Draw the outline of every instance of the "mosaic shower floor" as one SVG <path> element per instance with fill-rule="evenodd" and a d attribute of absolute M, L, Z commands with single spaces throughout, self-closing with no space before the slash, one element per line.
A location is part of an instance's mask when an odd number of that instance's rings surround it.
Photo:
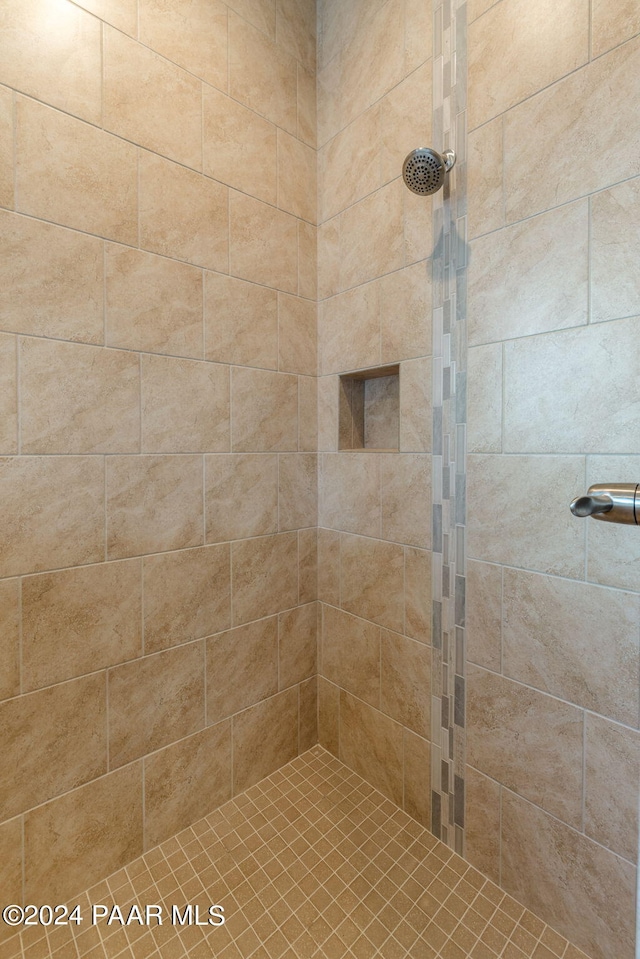
<path fill-rule="evenodd" d="M 404 959 L 586 959 L 585 955 L 507 895 L 318 745 L 218 810 L 77 898 L 83 914 L 89 915 L 92 904 L 119 905 L 125 919 L 132 906 L 161 905 L 166 918 L 177 905 L 183 918 L 185 904 L 198 905 L 200 922 L 207 922 L 209 905 L 224 906 L 225 925 L 178 925 L 122 926 L 118 923 L 51 928 L 35 927 L 0 947 L 0 959 L 104 959 L 184 959 L 348 959 Z"/>

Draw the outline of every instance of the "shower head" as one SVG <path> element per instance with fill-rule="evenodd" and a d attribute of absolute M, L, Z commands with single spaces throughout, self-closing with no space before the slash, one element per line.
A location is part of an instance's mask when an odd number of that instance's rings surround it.
<path fill-rule="evenodd" d="M 403 165 L 403 176 L 406 186 L 413 192 L 419 195 L 426 196 L 437 192 L 443 186 L 445 173 L 451 170 L 455 163 L 456 156 L 453 150 L 445 150 L 442 155 L 430 148 L 419 148 L 412 151 L 406 158 Z"/>

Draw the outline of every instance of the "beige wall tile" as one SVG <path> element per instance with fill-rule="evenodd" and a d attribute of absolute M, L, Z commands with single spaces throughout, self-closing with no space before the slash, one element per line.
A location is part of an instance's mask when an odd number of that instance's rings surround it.
<path fill-rule="evenodd" d="M 501 673 L 502 651 L 502 589 L 503 571 L 501 567 L 469 560 L 467 565 L 466 578 L 466 618 L 467 654 L 470 661 L 491 670 Z"/>
<path fill-rule="evenodd" d="M 467 178 L 467 187 L 472 201 L 469 206 L 468 217 L 468 234 L 470 238 L 501 228 L 505 223 L 503 189 L 503 121 L 501 116 L 470 133 L 468 139 Z"/>
<path fill-rule="evenodd" d="M 316 603 L 310 603 L 280 614 L 278 618 L 278 663 L 279 687 L 282 689 L 307 680 L 317 672 L 317 634 L 318 608 Z"/>
<path fill-rule="evenodd" d="M 595 959 L 606 959 L 613 955 L 622 959 L 633 959 L 635 870 L 633 866 L 518 797 L 503 790 L 502 811 L 502 882 L 505 890 L 537 914 L 542 915 L 559 931 Z"/>
<path fill-rule="evenodd" d="M 228 192 L 226 188 L 212 180 L 146 151 L 140 151 L 139 160 L 140 206 L 140 246 L 152 252 L 181 259 L 209 269 L 224 272 L 228 270 L 229 248 L 228 221 Z"/>
<path fill-rule="evenodd" d="M 432 449 L 432 359 L 428 358 L 407 361 L 401 364 L 400 377 L 400 450 L 404 452 L 426 452 Z"/>
<path fill-rule="evenodd" d="M 78 0 L 78 5 L 101 19 L 133 37 L 137 36 L 138 22 L 138 7 L 137 0 Z"/>
<path fill-rule="evenodd" d="M 322 675 L 327 679 L 350 692 L 359 698 L 377 707 L 380 702 L 380 629 L 371 623 L 329 606 L 324 606 L 322 619 L 321 668 Z"/>
<path fill-rule="evenodd" d="M 272 451 L 292 451 L 297 449 L 297 419 L 298 399 L 297 380 L 294 375 L 241 368 L 234 368 L 232 372 L 232 447 L 235 452 Z"/>
<path fill-rule="evenodd" d="M 294 135 L 297 125 L 297 70 L 296 61 L 273 41 L 249 23 L 230 12 L 229 19 L 229 91 L 232 97 Z"/>
<path fill-rule="evenodd" d="M 271 204 L 275 204 L 277 197 L 277 138 L 275 125 L 228 96 L 211 87 L 205 86 L 203 90 L 204 146 L 204 173 L 233 187 Z"/>
<path fill-rule="evenodd" d="M 278 130 L 278 207 L 313 224 L 317 222 L 316 150 L 282 130 Z"/>
<path fill-rule="evenodd" d="M 640 655 L 637 625 L 640 617 L 640 597 L 619 591 L 513 570 L 504 570 L 503 667 L 506 674 L 518 680 L 622 722 L 637 726 L 640 692 L 636 678 Z M 606 647 L 602 648 L 602 637 L 606 637 Z"/>
<path fill-rule="evenodd" d="M 318 529 L 318 597 L 321 601 L 336 606 L 340 606 L 340 534 L 331 530 Z"/>
<path fill-rule="evenodd" d="M 13 773 L 0 785 L 0 808 L 3 821 L 105 773 L 107 769 L 106 711 L 106 685 L 104 672 L 9 700 L 0 705 L 0 727 L 4 749 L 4 760 Z"/>
<path fill-rule="evenodd" d="M 342 52 L 339 51 L 323 65 L 317 75 L 318 119 L 317 141 L 319 146 L 324 144 L 348 123 L 342 119 L 342 99 L 340 95 L 342 82 L 343 57 Z"/>
<path fill-rule="evenodd" d="M 329 140 L 318 153 L 319 215 L 323 221 L 329 219 L 382 186 L 381 154 L 379 147 L 381 140 L 380 106 L 377 103 Z"/>
<path fill-rule="evenodd" d="M 583 712 L 574 707 L 475 666 L 470 666 L 467 675 L 466 727 L 467 731 L 467 760 L 470 765 L 540 806 L 563 821 L 580 829 L 582 814 Z"/>
<path fill-rule="evenodd" d="M 5 207 L 14 208 L 14 181 L 13 168 L 14 146 L 14 124 L 13 120 L 14 106 L 14 96 L 11 90 L 0 87 L 0 205 Z"/>
<path fill-rule="evenodd" d="M 406 189 L 400 180 L 396 180 L 355 204 L 341 214 L 340 251 L 340 285 L 343 290 L 356 286 L 376 277 L 400 269 L 404 264 L 403 227 L 403 193 Z M 393 0 L 389 1 L 388 7 L 393 5 Z"/>
<path fill-rule="evenodd" d="M 334 297 L 321 304 L 318 319 L 321 366 L 323 374 L 363 368 L 380 363 L 380 310 L 379 301 L 380 289 L 378 284 L 370 283 Z"/>
<path fill-rule="evenodd" d="M 378 536 L 380 532 L 380 463 L 378 455 L 370 453 L 343 453 L 323 454 L 321 461 L 319 482 L 320 498 L 320 525 L 368 536 Z"/>
<path fill-rule="evenodd" d="M 340 289 L 340 238 L 342 223 L 342 219 L 338 216 L 318 227 L 317 237 L 318 281 L 318 292 L 321 299 L 338 293 Z"/>
<path fill-rule="evenodd" d="M 318 483 L 317 454 L 280 454 L 279 459 L 279 531 L 317 526 L 318 508 Z"/>
<path fill-rule="evenodd" d="M 273 695 L 278 691 L 278 622 L 276 616 L 230 630 L 207 640 L 207 723 L 216 723 Z"/>
<path fill-rule="evenodd" d="M 174 357 L 142 356 L 141 361 L 142 411 L 142 447 L 145 452 L 212 452 L 229 450 L 230 441 L 230 378 L 229 367 Z"/>
<path fill-rule="evenodd" d="M 298 223 L 298 291 L 301 296 L 316 300 L 318 291 L 318 264 L 317 235 L 318 231 L 316 227 L 300 219 Z"/>
<path fill-rule="evenodd" d="M 317 391 L 317 381 L 315 377 L 305 376 L 298 376 L 298 449 L 302 452 L 314 452 L 318 450 L 318 414 Z"/>
<path fill-rule="evenodd" d="M 585 324 L 587 320 L 588 274 L 588 212 L 586 200 L 472 241 L 469 271 L 469 341 L 471 345 Z"/>
<path fill-rule="evenodd" d="M 220 0 L 139 0 L 139 37 L 142 42 L 219 89 L 227 91 L 228 50 L 227 35 L 227 6 Z"/>
<path fill-rule="evenodd" d="M 637 98 L 640 93 L 640 39 L 636 38 L 611 52 L 522 104 L 505 117 L 505 190 L 507 219 L 513 221 L 594 191 L 608 187 L 613 179 L 619 181 L 640 174 L 640 156 L 627 132 L 633 128 Z M 544 169 L 547 175 L 531 180 L 531 169 Z M 555 162 L 549 166 L 548 143 L 553 143 Z M 576 103 L 589 105 L 589 109 L 576 110 Z"/>
<path fill-rule="evenodd" d="M 142 644 L 142 586 L 140 561 L 134 560 L 91 566 L 28 577 L 22 580 L 22 653 L 23 687 L 25 691 L 47 686 L 120 663 L 140 655 Z"/>
<path fill-rule="evenodd" d="M 9 901 L 18 904 L 23 901 L 22 896 L 22 818 L 17 818 L 0 825 L 0 887 L 3 891 L 3 897 Z M 0 933 L 0 941 L 10 937 L 13 932 L 3 921 Z"/>
<path fill-rule="evenodd" d="M 278 44 L 285 49 L 298 60 L 302 62 L 309 71 L 315 72 L 316 64 L 316 4 L 311 0 L 277 0 L 276 7 L 276 37 Z"/>
<path fill-rule="evenodd" d="M 471 452 L 493 453 L 502 452 L 503 410 L 503 348 L 501 342 L 469 349 L 467 357 L 467 392 L 468 414 L 467 433 L 468 447 Z M 522 389 L 521 396 L 526 392 Z"/>
<path fill-rule="evenodd" d="M 323 677 L 319 675 L 318 680 L 318 732 L 320 744 L 332 753 L 337 756 L 339 751 L 339 726 L 340 704 L 340 691 L 338 687 L 326 681 Z"/>
<path fill-rule="evenodd" d="M 500 875 L 500 785 L 471 767 L 466 765 L 465 774 L 465 858 L 488 878 L 498 884 Z"/>
<path fill-rule="evenodd" d="M 424 202 L 424 197 L 419 196 L 408 190 L 402 185 L 403 222 L 404 228 L 404 257 L 405 265 L 424 260 L 432 256 L 434 248 L 432 217 L 432 204 Z"/>
<path fill-rule="evenodd" d="M 317 305 L 313 301 L 278 293 L 278 327 L 279 369 L 286 371 L 314 376 L 317 371 Z"/>
<path fill-rule="evenodd" d="M 387 94 L 381 102 L 381 127 L 382 143 L 381 162 L 383 183 L 400 176 L 405 158 L 417 145 L 431 143 L 431 125 L 432 67 L 429 62 L 409 75 L 406 79 Z M 422 21 L 427 21 L 430 29 L 431 17 L 424 4 L 418 4 L 418 0 L 411 0 L 412 10 L 407 9 L 407 41 L 414 49 L 404 51 L 407 55 L 416 58 L 421 57 L 421 64 L 432 55 L 431 47 L 421 47 L 422 38 L 417 33 L 423 25 Z"/>
<path fill-rule="evenodd" d="M 342 606 L 351 612 L 391 629 L 402 631 L 404 622 L 403 595 L 404 557 L 402 547 L 395 544 L 356 536 L 344 535 L 341 544 L 341 596 Z"/>
<path fill-rule="evenodd" d="M 380 665 L 381 687 L 381 709 L 398 722 L 426 738 L 430 737 L 431 691 L 431 650 L 423 644 L 387 630 L 381 630 L 381 652 Z"/>
<path fill-rule="evenodd" d="M 317 94 L 315 73 L 310 73 L 298 62 L 297 69 L 298 82 L 297 97 L 297 137 L 315 149 L 317 145 Z"/>
<path fill-rule="evenodd" d="M 273 290 L 221 274 L 206 272 L 205 276 L 205 350 L 207 359 L 219 362 L 234 363 L 247 366 L 276 369 L 278 365 L 278 320 L 277 293 Z"/>
<path fill-rule="evenodd" d="M 637 383 L 637 371 L 640 360 L 636 339 L 637 318 L 596 325 L 581 329 L 528 338 L 505 346 L 505 381 L 504 449 L 508 452 L 553 452 L 640 453 L 640 445 L 633 434 L 640 402 Z"/>
<path fill-rule="evenodd" d="M 144 640 L 146 653 L 155 652 L 166 647 L 180 644 L 209 635 L 230 627 L 230 550 L 228 544 L 181 551 L 169 554 L 146 557 L 143 562 L 144 602 Z"/>
<path fill-rule="evenodd" d="M 364 448 L 399 451 L 399 379 L 397 374 L 383 377 L 373 377 L 365 381 L 363 390 L 359 395 L 355 383 L 351 389 L 351 398 L 348 405 L 352 427 L 351 441 L 345 445 L 359 447 L 362 441 Z M 363 399 L 363 424 L 360 428 L 358 408 L 360 402 L 358 395 Z"/>
<path fill-rule="evenodd" d="M 0 382 L 2 382 L 2 391 L 0 395 L 0 450 L 3 454 L 12 455 L 18 453 L 18 391 L 17 380 L 18 376 L 17 359 L 17 338 L 9 335 L 0 334 Z"/>
<path fill-rule="evenodd" d="M 315 676 L 299 685 L 299 752 L 302 753 L 318 743 L 317 679 Z"/>
<path fill-rule="evenodd" d="M 232 192 L 230 196 L 230 272 L 253 282 L 295 294 L 298 289 L 298 237 L 296 220 L 290 215 L 243 194 Z"/>
<path fill-rule="evenodd" d="M 64 901 L 126 865 L 143 852 L 142 764 L 138 763 L 99 779 L 29 813 L 25 819 L 25 895 L 29 902 Z"/>
<path fill-rule="evenodd" d="M 640 309 L 640 284 L 632 251 L 640 240 L 640 228 L 637 223 L 640 212 L 640 178 L 622 184 L 612 189 L 596 195 L 591 200 L 592 219 L 591 226 L 591 308 L 593 320 L 606 320 L 638 313 Z"/>
<path fill-rule="evenodd" d="M 615 586 L 625 589 L 640 590 L 640 542 L 633 535 L 636 527 L 605 523 L 595 522 L 587 525 L 587 579 L 604 585 Z M 640 457 L 609 457 L 593 456 L 587 458 L 587 480 L 585 489 L 594 483 L 619 482 L 619 476 L 635 476 L 635 471 L 640 470 Z"/>
<path fill-rule="evenodd" d="M 424 826 L 430 829 L 431 821 L 431 785 L 430 781 L 431 747 L 430 743 L 405 728 L 403 732 L 404 773 L 403 778 L 404 800 L 403 808 L 410 816 Z"/>
<path fill-rule="evenodd" d="M 431 457 L 423 454 L 390 454 L 381 455 L 382 536 L 387 539 L 413 546 L 430 549 L 431 545 Z"/>
<path fill-rule="evenodd" d="M 263 33 L 272 39 L 276 37 L 276 0 L 230 0 L 227 6 L 256 27 Z"/>
<path fill-rule="evenodd" d="M 93 457 L 67 457 L 0 458 L 0 491 L 4 508 L 0 522 L 0 540 L 3 545 L 0 561 L 1 576 L 8 576 L 67 566 L 98 562 L 104 559 L 104 468 L 101 461 Z"/>
<path fill-rule="evenodd" d="M 105 128 L 124 138 L 195 169 L 202 169 L 202 85 L 197 79 L 118 31 L 105 26 L 104 49 L 104 68 L 103 123 Z M 170 100 L 165 96 L 170 90 Z"/>
<path fill-rule="evenodd" d="M 400 806 L 402 802 L 403 767 L 402 758 L 403 734 L 402 727 L 372 707 L 361 702 L 342 690 L 340 696 L 340 759 Z"/>
<path fill-rule="evenodd" d="M 318 379 L 317 383 L 318 401 L 318 450 L 323 451 L 337 451 L 339 442 L 339 426 L 340 406 L 339 399 L 341 388 L 339 376 L 326 376 Z"/>
<path fill-rule="evenodd" d="M 299 594 L 298 603 L 303 604 L 316 601 L 318 597 L 317 583 L 318 579 L 317 556 L 318 551 L 317 546 L 318 532 L 316 528 L 298 530 L 298 560 Z"/>
<path fill-rule="evenodd" d="M 380 281 L 381 361 L 385 363 L 395 362 L 417 356 L 424 356 L 432 354 L 432 333 L 431 329 L 432 313 L 431 262 L 415 264 L 403 270 L 385 276 Z"/>
<path fill-rule="evenodd" d="M 601 844 L 633 862 L 637 861 L 638 849 L 638 816 L 637 787 L 640 776 L 640 737 L 637 732 L 614 724 L 591 714 L 587 714 L 585 746 L 586 752 L 585 781 L 585 830 L 587 834 Z"/>
<path fill-rule="evenodd" d="M 429 644 L 431 640 L 431 598 L 432 594 L 431 583 L 432 557 L 430 552 L 413 548 L 405 547 L 404 551 L 405 563 L 405 633 L 412 638 Z"/>
<path fill-rule="evenodd" d="M 205 462 L 205 488 L 206 534 L 207 542 L 220 542 L 276 532 L 278 520 L 278 463 L 276 455 L 233 454 L 221 456 L 207 456 Z"/>
<path fill-rule="evenodd" d="M 140 380 L 138 355 L 125 352 L 24 337 L 20 343 L 21 451 L 26 454 L 139 452 L 140 445 Z"/>
<path fill-rule="evenodd" d="M 0 581 L 0 699 L 5 699 L 20 694 L 20 604 L 19 580 Z"/>
<path fill-rule="evenodd" d="M 481 18 L 474 21 L 469 27 L 469 129 L 474 129 L 584 64 L 589 59 L 589 4 L 584 0 L 571 0 L 559 5 L 550 0 L 541 0 L 533 7 L 524 0 L 504 0 Z M 503 41 L 505 37 L 510 39 L 506 46 Z"/>
<path fill-rule="evenodd" d="M 133 249 L 106 244 L 106 341 L 109 346 L 203 358 L 203 308 L 202 271 L 179 262 Z"/>
<path fill-rule="evenodd" d="M 109 763 L 112 770 L 204 728 L 205 712 L 204 664 L 204 642 L 194 642 L 119 666 L 109 671 L 108 679 L 109 711 Z"/>
<path fill-rule="evenodd" d="M 471 454 L 468 459 L 468 553 L 470 558 L 526 567 L 560 575 L 578 577 L 584 574 L 584 530 L 571 514 L 567 506 L 584 485 L 585 466 L 583 457 L 559 456 L 500 456 Z M 531 523 L 530 502 L 545 504 L 545 509 L 536 513 L 536 523 Z M 521 499 L 513 496 L 516 490 L 527 490 L 527 497 Z"/>
<path fill-rule="evenodd" d="M 605 0 L 595 0 L 592 6 L 592 30 L 591 43 L 593 56 L 598 56 L 615 46 L 631 38 L 640 31 L 640 11 L 633 0 L 623 0 L 614 7 Z"/>
<path fill-rule="evenodd" d="M 3 20 L 4 54 L 0 68 L 0 82 L 79 117 L 99 125 L 101 121 L 101 26 L 98 20 L 76 6 L 60 0 L 7 0 L 3 8 Z"/>
<path fill-rule="evenodd" d="M 231 798 L 231 722 L 225 722 L 204 730 L 156 753 L 144 760 L 145 847 L 149 849 L 195 822 Z"/>
<path fill-rule="evenodd" d="M 298 753 L 298 689 L 294 687 L 248 709 L 233 719 L 233 788 L 235 795 L 257 782 L 293 758 Z M 264 729 L 269 729 L 269 737 L 265 740 Z"/>
<path fill-rule="evenodd" d="M 296 606 L 298 601 L 298 566 L 296 533 L 284 533 L 239 542 L 232 544 L 233 622 L 237 624 L 260 618 Z"/>
<path fill-rule="evenodd" d="M 108 458 L 106 472 L 107 496 L 107 552 L 110 559 L 201 545 L 203 538 L 202 499 L 202 459 L 198 456 L 149 456 L 117 456 Z"/>
<path fill-rule="evenodd" d="M 469 0 L 468 18 L 470 23 L 482 15 L 491 7 L 501 0 Z"/>
<path fill-rule="evenodd" d="M 418 0 L 405 0 L 405 73 L 409 72 L 432 56 L 433 49 L 432 34 L 432 11 Z"/>
<path fill-rule="evenodd" d="M 17 112 L 16 169 L 17 209 L 24 213 L 129 244 L 137 244 L 137 152 L 134 146 L 109 134 L 34 101 L 18 97 L 16 106 Z"/>

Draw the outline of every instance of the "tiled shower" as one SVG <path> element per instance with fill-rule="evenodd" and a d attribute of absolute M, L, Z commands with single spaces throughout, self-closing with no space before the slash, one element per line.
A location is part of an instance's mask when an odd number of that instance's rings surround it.
<path fill-rule="evenodd" d="M 379 797 L 370 807 L 404 810 L 403 829 L 422 828 L 593 959 L 633 959 L 635 954 L 640 744 L 640 542 L 636 529 L 573 518 L 568 503 L 592 483 L 639 481 L 640 157 L 640 5 L 634 0 L 167 0 L 0 0 L 0 856 L 1 903 L 63 903 L 157 850 L 208 815 L 220 836 L 228 803 L 300 786 L 300 774 Z M 456 149 L 457 164 L 433 199 L 410 194 L 400 176 L 407 152 L 425 145 Z M 495 940 L 462 955 L 519 959 L 517 943 Z M 359 956 L 340 934 L 312 955 Z M 551 933 L 520 955 L 563 956 Z M 1 926 L 0 956 L 14 956 L 13 929 Z M 451 937 L 432 954 L 460 959 Z"/>

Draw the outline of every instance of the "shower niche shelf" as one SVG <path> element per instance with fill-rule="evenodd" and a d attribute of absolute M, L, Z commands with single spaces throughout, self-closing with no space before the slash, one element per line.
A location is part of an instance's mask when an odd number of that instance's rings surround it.
<path fill-rule="evenodd" d="M 399 385 L 400 375 L 399 364 L 367 369 L 341 375 L 339 386 L 339 450 L 364 450 L 397 452 L 399 448 L 400 396 Z"/>

